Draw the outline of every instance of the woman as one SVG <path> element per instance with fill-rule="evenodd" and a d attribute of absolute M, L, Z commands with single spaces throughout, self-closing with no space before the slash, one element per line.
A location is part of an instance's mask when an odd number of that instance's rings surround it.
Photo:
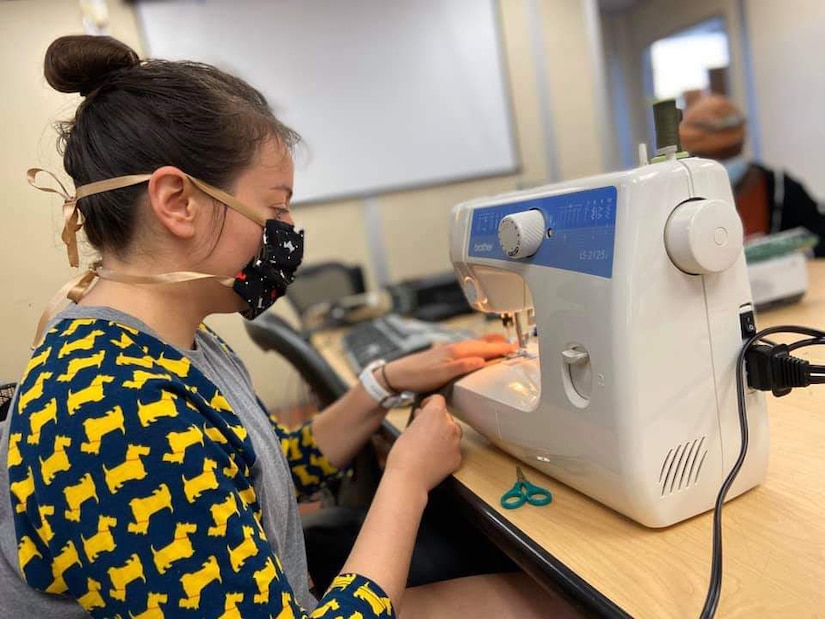
<path fill-rule="evenodd" d="M 65 168 L 79 189 L 64 205 L 70 262 L 77 266 L 75 232 L 82 226 L 102 261 L 75 283 L 68 296 L 75 302 L 51 321 L 24 374 L 3 436 L 1 457 L 9 464 L 0 477 L 0 490 L 11 498 L 1 504 L 0 613 L 56 617 L 103 616 L 350 617 L 394 616 L 400 605 L 416 531 L 430 489 L 460 465 L 460 428 L 447 413 L 443 399 L 431 398 L 393 448 L 370 512 L 342 573 L 318 602 L 309 591 L 302 535 L 294 495 L 310 494 L 342 470 L 380 424 L 385 411 L 380 402 L 397 390 L 426 392 L 513 349 L 502 341 L 475 341 L 429 350 L 366 372 L 357 386 L 303 428 L 291 433 L 269 423 L 240 360 L 202 321 L 208 314 L 239 312 L 252 319 L 282 296 L 302 258 L 303 232 L 296 232 L 290 210 L 293 182 L 291 149 L 299 137 L 272 115 L 263 96 L 243 81 L 204 64 L 140 60 L 130 48 L 111 38 L 75 36 L 57 39 L 46 53 L 45 75 L 55 89 L 85 96 L 73 120 L 60 126 Z M 472 613 L 475 603 L 495 613 L 492 597 L 521 617 L 530 613 L 529 590 L 518 594 L 515 580 L 488 580 L 413 594 L 404 615 L 432 614 L 433 599 L 444 609 L 456 604 Z"/>

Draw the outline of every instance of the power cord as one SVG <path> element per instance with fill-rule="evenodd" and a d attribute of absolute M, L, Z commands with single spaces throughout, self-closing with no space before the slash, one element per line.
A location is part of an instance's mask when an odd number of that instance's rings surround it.
<path fill-rule="evenodd" d="M 710 581 L 700 619 L 711 619 L 715 614 L 721 594 L 722 576 L 722 508 L 727 494 L 739 472 L 746 457 L 748 445 L 748 429 L 744 386 L 745 374 L 750 388 L 771 392 L 778 397 L 787 395 L 793 388 L 825 383 L 825 366 L 811 364 L 806 360 L 792 356 L 791 352 L 808 346 L 825 345 L 825 331 L 799 326 L 775 326 L 760 331 L 747 340 L 740 351 L 737 362 L 737 395 L 741 437 L 740 451 L 736 461 L 720 488 L 714 507 L 712 561 Z M 805 335 L 809 338 L 789 344 L 763 343 L 766 336 L 778 333 Z"/>

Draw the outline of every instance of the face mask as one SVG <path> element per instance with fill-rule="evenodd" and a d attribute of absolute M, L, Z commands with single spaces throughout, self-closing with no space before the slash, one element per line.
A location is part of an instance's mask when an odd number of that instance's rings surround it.
<path fill-rule="evenodd" d="M 295 230 L 294 226 L 274 219 L 263 219 L 253 210 L 229 194 L 187 174 L 188 179 L 201 191 L 257 223 L 263 228 L 263 243 L 259 254 L 250 261 L 234 279 L 215 275 L 187 272 L 171 273 L 153 276 L 140 276 L 121 274 L 103 269 L 96 265 L 64 287 L 59 294 L 77 303 L 85 294 L 95 277 L 136 285 L 167 284 L 203 279 L 214 279 L 223 285 L 231 288 L 247 303 L 248 308 L 240 312 L 247 318 L 253 319 L 270 307 L 279 297 L 284 295 L 287 287 L 294 279 L 295 272 L 302 260 L 304 232 Z M 37 189 L 60 194 L 64 199 L 63 211 L 65 221 L 62 238 L 67 247 L 70 265 L 76 268 L 79 264 L 76 233 L 83 225 L 75 202 L 84 197 L 145 182 L 151 177 L 147 174 L 118 177 L 84 185 L 76 189 L 76 196 L 70 196 L 65 188 L 55 176 L 48 172 L 57 183 L 61 190 L 38 186 L 34 181 L 41 169 L 30 169 L 27 174 L 29 183 Z M 42 324 L 48 318 L 44 316 L 40 318 Z"/>
<path fill-rule="evenodd" d="M 277 299 L 285 294 L 287 288 L 294 280 L 294 273 L 302 261 L 304 241 L 304 232 L 295 230 L 294 226 L 274 219 L 265 221 L 262 250 L 236 277 L 233 284 L 233 290 L 250 306 L 241 314 L 246 318 L 253 319 L 268 309 Z"/>
<path fill-rule="evenodd" d="M 741 156 L 730 158 L 719 162 L 726 168 L 732 187 L 735 187 L 741 180 L 743 178 L 749 167 L 749 163 Z"/>

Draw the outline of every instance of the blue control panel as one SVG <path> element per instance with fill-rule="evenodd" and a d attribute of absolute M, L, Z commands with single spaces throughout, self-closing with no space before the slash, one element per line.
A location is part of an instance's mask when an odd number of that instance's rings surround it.
<path fill-rule="evenodd" d="M 468 256 L 514 262 L 523 262 L 611 278 L 614 252 L 617 192 L 613 185 L 568 194 L 535 198 L 519 202 L 479 208 L 474 210 L 468 252 Z M 498 241 L 498 225 L 505 216 L 537 208 L 543 213 L 545 222 L 545 234 L 541 245 L 535 255 L 522 259 L 511 258 L 504 253 Z"/>

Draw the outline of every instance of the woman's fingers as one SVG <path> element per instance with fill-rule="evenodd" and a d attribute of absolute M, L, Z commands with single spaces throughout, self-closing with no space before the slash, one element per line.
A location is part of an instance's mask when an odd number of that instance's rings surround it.
<path fill-rule="evenodd" d="M 517 349 L 517 345 L 495 338 L 491 341 L 482 339 L 464 341 L 437 347 L 393 361 L 385 367 L 385 375 L 395 389 L 412 391 L 420 393 L 437 389 L 457 376 L 480 369 L 488 361 L 511 354 Z"/>
<path fill-rule="evenodd" d="M 482 368 L 486 365 L 486 360 L 482 357 L 462 357 L 446 364 L 446 368 L 451 378 L 457 376 L 469 373 Z"/>
<path fill-rule="evenodd" d="M 516 344 L 503 341 L 466 340 L 455 344 L 453 350 L 456 357 L 481 357 L 485 359 L 489 359 L 509 354 L 518 349 Z"/>
<path fill-rule="evenodd" d="M 459 439 L 463 438 L 463 428 L 461 424 L 453 417 L 451 415 L 451 419 L 453 423 L 453 424 L 457 430 Z"/>
<path fill-rule="evenodd" d="M 434 407 L 438 407 L 446 409 L 446 401 L 443 396 L 438 394 L 434 394 L 424 398 L 421 402 L 420 406 L 423 410 L 423 408 Z"/>

